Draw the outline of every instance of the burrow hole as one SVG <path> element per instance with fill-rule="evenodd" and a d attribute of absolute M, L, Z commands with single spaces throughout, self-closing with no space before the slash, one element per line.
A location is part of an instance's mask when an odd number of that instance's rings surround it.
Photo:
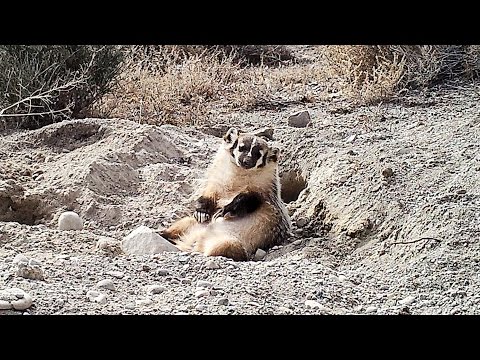
<path fill-rule="evenodd" d="M 32 225 L 36 225 L 43 222 L 46 216 L 45 209 L 42 205 L 40 199 L 34 197 L 30 197 L 19 199 L 13 199 L 10 197 L 0 197 L 0 221 L 5 222 L 17 222 L 21 224 Z"/>
<path fill-rule="evenodd" d="M 291 170 L 293 171 L 288 171 L 282 174 L 280 179 L 281 183 L 281 195 L 282 199 L 285 203 L 289 203 L 297 200 L 300 193 L 307 187 L 307 183 L 303 177 L 298 170 Z"/>

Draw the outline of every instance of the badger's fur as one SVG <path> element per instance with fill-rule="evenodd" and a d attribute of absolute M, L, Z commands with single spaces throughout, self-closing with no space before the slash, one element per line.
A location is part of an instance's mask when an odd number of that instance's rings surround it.
<path fill-rule="evenodd" d="M 266 250 L 284 241 L 290 232 L 291 224 L 288 213 L 281 199 L 278 167 L 279 149 L 271 146 L 262 138 L 250 133 L 241 133 L 232 127 L 224 136 L 221 144 L 207 172 L 207 181 L 196 203 L 196 207 L 193 215 L 178 220 L 160 234 L 171 241 L 180 249 L 186 251 L 196 251 L 208 256 L 223 256 L 239 260 L 249 260 L 259 248 Z"/>

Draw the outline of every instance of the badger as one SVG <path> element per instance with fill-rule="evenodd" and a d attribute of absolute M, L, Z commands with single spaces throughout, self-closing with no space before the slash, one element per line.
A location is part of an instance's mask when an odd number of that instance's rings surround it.
<path fill-rule="evenodd" d="M 286 208 L 281 198 L 281 186 L 279 176 L 278 165 L 280 150 L 276 147 L 270 146 L 265 139 L 252 133 L 243 133 L 235 128 L 230 128 L 224 136 L 215 156 L 207 171 L 205 184 L 200 190 L 193 214 L 178 220 L 160 234 L 181 250 L 199 252 L 207 256 L 222 256 L 239 261 L 250 260 L 259 248 L 265 250 L 284 242 L 291 230 L 291 221 Z"/>

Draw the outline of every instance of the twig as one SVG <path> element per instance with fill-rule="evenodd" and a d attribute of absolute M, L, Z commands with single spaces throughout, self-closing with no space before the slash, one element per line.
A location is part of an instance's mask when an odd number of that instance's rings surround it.
<path fill-rule="evenodd" d="M 409 244 L 418 242 L 424 240 L 434 240 L 438 242 L 442 242 L 442 240 L 431 237 L 423 237 L 415 240 L 403 242 L 394 242 L 389 244 L 389 246 L 397 244 Z"/>

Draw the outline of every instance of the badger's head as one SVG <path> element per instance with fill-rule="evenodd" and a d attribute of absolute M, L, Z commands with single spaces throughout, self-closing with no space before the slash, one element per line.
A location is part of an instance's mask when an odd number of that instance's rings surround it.
<path fill-rule="evenodd" d="M 259 169 L 263 168 L 268 164 L 277 163 L 279 156 L 279 148 L 269 146 L 267 142 L 260 137 L 253 134 L 245 133 L 241 133 L 235 128 L 230 128 L 224 136 L 223 139 L 223 145 L 225 149 L 229 151 L 231 161 L 238 166 L 244 169 Z"/>

